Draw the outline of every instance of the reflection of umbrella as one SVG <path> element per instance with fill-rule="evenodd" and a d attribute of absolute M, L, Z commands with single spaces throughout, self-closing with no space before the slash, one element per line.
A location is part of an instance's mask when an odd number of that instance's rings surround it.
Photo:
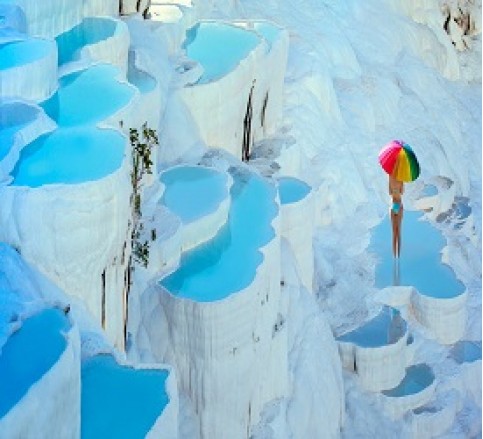
<path fill-rule="evenodd" d="M 393 140 L 385 146 L 382 149 L 379 154 L 379 162 L 385 171 L 397 180 L 405 182 L 410 182 L 416 180 L 420 173 L 420 167 L 415 154 L 408 144 L 399 140 Z"/>

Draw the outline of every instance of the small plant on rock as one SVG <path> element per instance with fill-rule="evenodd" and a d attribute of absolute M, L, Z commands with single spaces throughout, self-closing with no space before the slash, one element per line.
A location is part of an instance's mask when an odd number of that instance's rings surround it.
<path fill-rule="evenodd" d="M 152 150 L 159 142 L 156 132 L 144 123 L 140 131 L 134 128 L 130 128 L 129 133 L 129 137 L 132 148 L 132 160 L 131 181 L 132 191 L 130 199 L 130 203 L 132 212 L 131 227 L 131 236 L 132 256 L 135 262 L 147 268 L 149 260 L 149 240 L 142 241 L 141 236 L 144 226 L 142 218 L 142 199 L 143 179 L 145 175 L 152 174 L 152 167 L 153 163 L 151 157 Z M 153 236 L 152 230 L 150 235 Z"/>

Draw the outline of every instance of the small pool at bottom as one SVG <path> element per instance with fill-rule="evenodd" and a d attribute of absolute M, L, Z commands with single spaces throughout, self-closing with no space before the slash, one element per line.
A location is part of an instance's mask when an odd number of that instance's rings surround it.
<path fill-rule="evenodd" d="M 473 341 L 463 340 L 456 343 L 453 347 L 450 352 L 450 357 L 454 359 L 458 364 L 469 363 L 474 362 L 482 359 L 482 347 L 481 342 Z"/>
<path fill-rule="evenodd" d="M 278 187 L 280 199 L 281 204 L 289 204 L 297 202 L 306 197 L 309 193 L 311 191 L 311 187 L 306 183 L 296 178 L 292 177 L 282 177 L 278 179 Z"/>
<path fill-rule="evenodd" d="M 402 222 L 401 243 L 401 254 L 398 263 L 394 258 L 392 252 L 392 232 L 390 219 L 387 215 L 383 221 L 372 230 L 371 242 L 369 248 L 377 257 L 379 261 L 376 267 L 375 279 L 376 287 L 381 288 L 396 285 L 414 286 L 422 294 L 427 296 L 442 299 L 456 297 L 465 292 L 465 286 L 457 279 L 453 270 L 441 261 L 441 251 L 446 242 L 441 232 L 424 219 L 421 212 L 405 210 Z"/>
<path fill-rule="evenodd" d="M 26 319 L 18 330 L 11 335 L 1 349 L 0 356 L 0 419 L 23 398 L 33 384 L 42 378 L 54 365 L 59 359 L 66 347 L 67 343 L 64 335 L 71 327 L 70 323 L 63 312 L 58 309 L 48 308 Z"/>
<path fill-rule="evenodd" d="M 118 131 L 89 127 L 59 129 L 41 136 L 22 150 L 20 157 L 12 173 L 13 181 L 11 186 L 22 186 L 37 187 L 49 184 L 76 184 L 100 179 L 119 169 L 122 164 L 126 147 L 126 140 Z"/>
<path fill-rule="evenodd" d="M 168 370 L 154 369 L 134 369 L 130 367 L 119 365 L 111 355 L 96 355 L 83 362 L 81 375 L 81 438 L 86 439 L 108 438 L 125 439 L 140 439 L 145 437 L 163 411 L 170 400 L 166 390 L 166 381 L 169 374 Z"/>
<path fill-rule="evenodd" d="M 403 397 L 419 393 L 432 384 L 435 378 L 435 376 L 430 366 L 421 363 L 411 366 L 406 369 L 406 374 L 405 376 L 399 385 L 392 389 L 386 390 L 382 392 L 385 396 L 392 397 Z"/>
<path fill-rule="evenodd" d="M 241 290 L 249 285 L 255 277 L 257 269 L 263 260 L 263 255 L 260 249 L 271 241 L 275 236 L 274 230 L 271 224 L 278 211 L 275 201 L 276 190 L 267 180 L 254 174 L 235 174 L 233 175 L 234 181 L 230 191 L 232 199 L 228 220 L 215 237 L 209 241 L 182 255 L 180 266 L 175 272 L 161 280 L 160 284 L 174 295 L 201 302 L 211 302 L 223 299 L 233 293 Z"/>

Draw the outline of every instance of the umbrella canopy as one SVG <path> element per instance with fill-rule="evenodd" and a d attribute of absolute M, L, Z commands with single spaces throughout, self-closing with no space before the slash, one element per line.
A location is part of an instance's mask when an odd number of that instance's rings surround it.
<path fill-rule="evenodd" d="M 405 142 L 398 140 L 393 140 L 385 146 L 382 149 L 379 154 L 379 162 L 385 171 L 399 181 L 408 182 L 416 180 L 420 173 L 420 167 L 416 156 L 410 146 Z"/>

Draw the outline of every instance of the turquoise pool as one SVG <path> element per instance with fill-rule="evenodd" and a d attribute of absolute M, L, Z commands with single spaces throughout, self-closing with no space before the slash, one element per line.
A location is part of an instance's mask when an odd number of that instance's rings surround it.
<path fill-rule="evenodd" d="M 282 177 L 278 179 L 278 187 L 280 199 L 281 204 L 289 204 L 297 202 L 301 200 L 307 196 L 311 190 L 310 186 L 304 182 L 298 179 L 291 177 Z"/>
<path fill-rule="evenodd" d="M 111 438 L 122 439 L 141 439 L 145 437 L 163 411 L 170 400 L 166 391 L 167 370 L 145 369 L 135 369 L 119 365 L 111 355 L 99 355 L 90 358 L 82 364 L 81 381 L 81 438 L 86 439 Z"/>
<path fill-rule="evenodd" d="M 72 73 L 61 78 L 59 82 L 59 89 L 52 97 L 41 104 L 47 114 L 61 126 L 71 126 L 85 124 L 94 124 L 104 120 L 124 107 L 130 102 L 134 95 L 135 89 L 127 84 L 119 82 L 116 78 L 119 74 L 119 70 L 114 65 L 100 64 L 81 71 Z"/>
<path fill-rule="evenodd" d="M 13 181 L 12 186 L 21 186 L 38 187 L 43 185 L 60 183 L 69 184 L 81 183 L 102 178 L 116 171 L 121 165 L 125 154 L 126 142 L 125 138 L 117 131 L 101 129 L 93 127 L 79 127 L 59 129 L 53 132 L 41 136 L 22 150 L 20 157 L 12 173 Z"/>
<path fill-rule="evenodd" d="M 160 201 L 174 213 L 179 216 L 183 223 L 189 223 L 193 221 L 216 211 L 222 201 L 229 196 L 229 190 L 227 186 L 228 180 L 227 175 L 213 169 L 196 166 L 180 166 L 168 170 L 162 173 L 160 179 L 166 188 Z"/>
<path fill-rule="evenodd" d="M 403 220 L 401 239 L 401 257 L 399 263 L 399 283 L 403 285 L 414 286 L 421 294 L 437 298 L 450 298 L 458 296 L 465 291 L 465 287 L 456 277 L 454 272 L 449 266 L 442 263 L 440 253 L 446 242 L 441 232 L 431 225 L 428 221 L 422 220 L 423 213 L 405 210 Z M 383 288 L 394 284 L 395 263 L 392 252 L 392 231 L 389 217 L 385 217 L 383 221 L 372 230 L 370 249 L 378 258 L 375 275 L 375 283 L 378 288 Z"/>
<path fill-rule="evenodd" d="M 223 299 L 230 295 L 248 286 L 254 278 L 258 267 L 263 262 L 263 255 L 259 249 L 272 240 L 275 236 L 271 223 L 279 211 L 275 202 L 275 188 L 267 181 L 259 176 L 248 174 L 239 175 L 235 174 L 231 194 L 232 199 L 228 222 L 213 239 L 188 252 L 184 253 L 181 259 L 180 267 L 173 273 L 159 282 L 174 295 L 201 302 L 210 302 Z"/>
<path fill-rule="evenodd" d="M 433 371 L 427 364 L 417 364 L 407 368 L 405 376 L 399 385 L 392 389 L 381 392 L 386 396 L 391 397 L 403 397 L 415 394 L 420 392 L 431 385 L 435 378 Z"/>
<path fill-rule="evenodd" d="M 188 57 L 200 63 L 204 71 L 198 82 L 200 84 L 212 82 L 224 76 L 231 71 L 261 42 L 261 38 L 253 32 L 244 29 L 233 25 L 217 22 L 201 22 L 189 29 L 186 34 L 186 39 L 182 46 L 185 50 Z"/>
<path fill-rule="evenodd" d="M 80 50 L 85 46 L 98 43 L 111 37 L 115 34 L 116 24 L 112 19 L 99 17 L 90 17 L 84 19 L 81 23 L 69 30 L 61 34 L 55 38 L 58 49 L 58 64 L 62 65 L 78 59 Z"/>
<path fill-rule="evenodd" d="M 70 323 L 61 310 L 55 309 L 46 309 L 25 320 L 19 330 L 13 333 L 2 348 L 0 354 L 0 419 L 12 408 L 17 404 L 28 391 L 30 387 L 54 366 L 66 348 L 67 343 L 64 335 L 70 328 Z"/>
<path fill-rule="evenodd" d="M 0 44 L 0 70 L 4 70 L 22 65 L 29 64 L 47 56 L 54 49 L 53 42 L 47 40 L 37 39 L 26 39 L 28 40 L 18 41 Z"/>

